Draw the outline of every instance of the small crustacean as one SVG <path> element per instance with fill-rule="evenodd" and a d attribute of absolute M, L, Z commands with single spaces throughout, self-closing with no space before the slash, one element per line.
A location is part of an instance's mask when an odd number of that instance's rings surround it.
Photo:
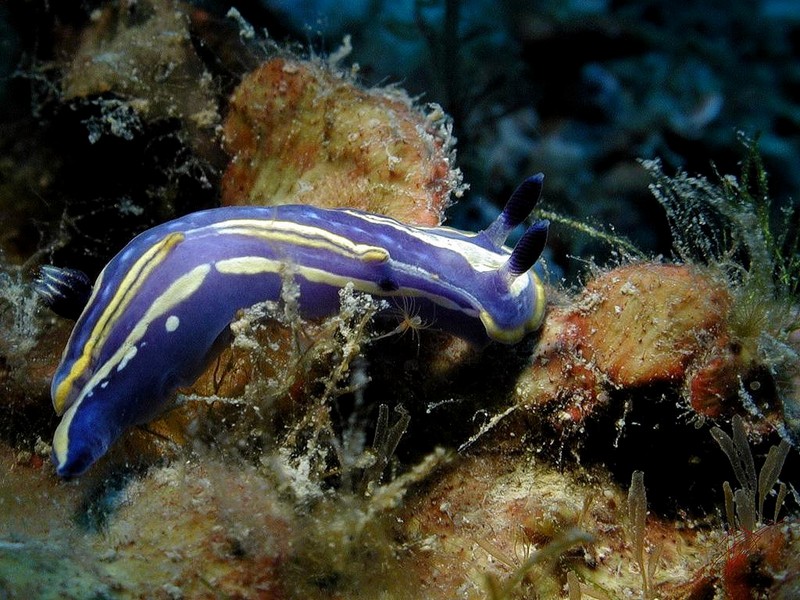
<path fill-rule="evenodd" d="M 420 314 L 420 310 L 413 298 L 402 296 L 394 307 L 389 309 L 392 316 L 396 317 L 398 322 L 396 327 L 390 331 L 374 337 L 373 340 L 378 340 L 397 335 L 402 336 L 409 332 L 415 340 L 419 341 L 419 331 L 426 329 L 431 326 L 430 322 L 424 320 Z"/>
<path fill-rule="evenodd" d="M 510 231 L 526 219 L 541 194 L 543 175 L 535 175 L 520 184 L 495 222 L 482 232 L 468 233 L 445 227 L 412 227 L 383 216 L 351 210 L 289 205 L 270 207 L 225 207 L 190 214 L 148 230 L 134 239 L 104 268 L 73 331 L 53 380 L 51 392 L 56 412 L 63 417 L 54 435 L 53 456 L 59 476 L 78 476 L 102 456 L 126 428 L 149 421 L 163 411 L 172 391 L 198 377 L 238 309 L 281 296 L 282 278 L 288 271 L 298 284 L 301 315 L 310 319 L 335 314 L 339 309 L 339 290 L 350 282 L 359 291 L 414 304 L 414 318 L 475 343 L 515 343 L 540 326 L 546 309 L 543 284 L 530 269 L 545 246 L 548 222 L 534 221 L 512 250 L 502 245 Z M 45 271 L 43 280 L 59 279 L 57 271 Z"/>

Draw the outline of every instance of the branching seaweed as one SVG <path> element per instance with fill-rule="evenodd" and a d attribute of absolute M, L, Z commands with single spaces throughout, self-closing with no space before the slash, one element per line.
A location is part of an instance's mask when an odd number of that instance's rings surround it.
<path fill-rule="evenodd" d="M 561 533 L 540 549 L 532 552 L 516 568 L 506 579 L 501 581 L 491 575 L 486 575 L 486 587 L 487 595 L 490 600 L 506 600 L 513 597 L 531 570 L 537 566 L 557 559 L 573 547 L 583 544 L 587 544 L 593 541 L 592 536 L 576 528 L 571 528 Z"/>
<path fill-rule="evenodd" d="M 0 337 L 0 355 L 7 356 L 11 355 L 21 359 L 34 347 L 41 333 L 41 324 L 37 316 L 38 298 L 30 286 L 24 283 L 19 272 L 8 272 L 0 270 Z"/>
<path fill-rule="evenodd" d="M 277 483 L 276 487 L 290 505 L 293 536 L 292 551 L 282 560 L 281 575 L 296 597 L 316 597 L 321 589 L 335 591 L 345 597 L 360 597 L 364 590 L 403 590 L 406 583 L 400 574 L 407 546 L 394 537 L 395 511 L 410 488 L 450 459 L 450 453 L 438 447 L 399 476 L 383 476 L 411 419 L 404 409 L 379 405 L 377 419 L 368 419 L 364 391 L 369 382 L 366 362 L 361 357 L 362 346 L 370 341 L 368 330 L 373 314 L 387 304 L 355 291 L 351 284 L 340 292 L 340 313 L 316 324 L 303 320 L 297 311 L 297 289 L 288 273 L 280 300 L 258 311 L 246 311 L 235 328 L 237 343 L 249 349 L 260 341 L 257 329 L 266 320 L 280 322 L 284 329 L 284 345 L 264 354 L 263 361 L 282 351 L 282 369 L 293 374 L 294 395 L 303 397 L 290 405 L 297 413 L 292 423 L 274 427 L 276 394 L 293 394 L 285 385 L 248 386 L 245 399 L 259 408 L 256 422 L 245 420 L 246 429 L 236 433 L 250 436 L 255 428 L 269 429 L 277 440 L 264 444 L 260 458 L 264 477 Z M 335 419 L 344 408 L 349 412 L 342 422 Z M 273 399 L 264 401 L 260 393 L 272 394 Z M 283 379 L 280 369 L 272 379 Z M 263 368 L 262 375 L 276 371 Z"/>
<path fill-rule="evenodd" d="M 642 582 L 643 597 L 646 599 L 654 597 L 653 579 L 664 547 L 660 544 L 656 545 L 652 554 L 648 556 L 646 549 L 646 529 L 647 503 L 646 490 L 644 484 L 644 473 L 640 471 L 633 471 L 632 478 L 627 500 L 627 516 L 626 529 L 629 540 L 633 546 L 634 555 L 640 571 Z"/>
<path fill-rule="evenodd" d="M 781 436 L 795 443 L 800 435 L 800 406 L 795 388 L 800 371 L 800 351 L 791 336 L 800 326 L 800 306 L 797 302 L 800 280 L 800 212 L 790 203 L 778 209 L 769 196 L 766 173 L 759 154 L 757 141 L 739 135 L 745 152 L 739 176 L 717 174 L 717 182 L 680 172 L 671 177 L 664 174 L 659 160 L 646 160 L 641 162 L 652 177 L 651 191 L 664 208 L 672 230 L 674 251 L 678 258 L 688 263 L 708 265 L 730 291 L 732 300 L 727 319 L 732 351 L 735 355 L 740 372 L 761 366 L 771 373 L 780 396 L 784 422 L 775 424 Z M 763 418 L 763 411 L 740 379 L 739 395 L 742 405 L 758 418 Z M 748 488 L 742 487 L 740 495 L 748 493 Z"/>
<path fill-rule="evenodd" d="M 682 171 L 671 177 L 665 175 L 659 160 L 643 160 L 642 164 L 652 177 L 651 192 L 664 208 L 672 230 L 674 250 L 679 258 L 686 262 L 711 264 L 722 269 L 737 292 L 741 325 L 752 322 L 758 309 L 764 312 L 758 323 L 772 325 L 776 333 L 790 331 L 800 326 L 800 315 L 792 303 L 800 288 L 800 214 L 794 206 L 786 205 L 776 212 L 768 192 L 767 176 L 759 154 L 757 142 L 740 135 L 745 152 L 740 176 L 718 175 L 718 183 L 701 176 L 693 177 Z"/>
<path fill-rule="evenodd" d="M 622 253 L 623 258 L 644 259 L 648 256 L 632 242 L 626 238 L 613 231 L 607 231 L 584 221 L 572 218 L 557 212 L 548 210 L 538 210 L 536 214 L 555 223 L 566 226 L 578 232 L 589 236 L 606 244 L 611 248 L 617 249 Z"/>
<path fill-rule="evenodd" d="M 743 419 L 737 415 L 732 420 L 732 437 L 718 427 L 714 427 L 710 432 L 728 458 L 740 487 L 734 490 L 727 480 L 723 485 L 726 515 L 731 531 L 737 528 L 748 534 L 753 532 L 766 521 L 764 506 L 766 498 L 772 491 L 778 480 L 791 445 L 785 439 L 781 439 L 778 446 L 772 446 L 757 476 L 754 460 L 745 429 Z M 787 492 L 787 485 L 781 481 L 778 489 L 772 521 L 776 523 Z"/>
<path fill-rule="evenodd" d="M 394 407 L 398 418 L 390 427 L 389 422 L 389 407 L 382 403 L 379 407 L 379 413 L 372 448 L 372 452 L 374 456 L 374 462 L 365 469 L 363 480 L 365 489 L 371 484 L 379 483 L 381 477 L 396 449 L 410 422 L 410 415 L 402 406 Z"/>

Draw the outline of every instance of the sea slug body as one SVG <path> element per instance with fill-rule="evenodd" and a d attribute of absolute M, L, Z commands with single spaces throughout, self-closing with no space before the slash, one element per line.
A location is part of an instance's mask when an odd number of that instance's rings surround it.
<path fill-rule="evenodd" d="M 535 175 L 519 186 L 496 221 L 481 233 L 468 233 L 446 227 L 413 227 L 382 216 L 351 210 L 292 205 L 269 207 L 224 207 L 190 214 L 144 232 L 128 244 L 102 271 L 71 335 L 53 379 L 51 391 L 55 410 L 62 418 L 53 440 L 53 456 L 59 476 L 78 476 L 98 460 L 127 428 L 154 419 L 164 408 L 173 390 L 196 379 L 237 310 L 280 296 L 282 282 L 288 271 L 298 284 L 300 313 L 309 318 L 328 316 L 339 311 L 339 289 L 351 282 L 356 289 L 376 296 L 412 299 L 421 318 L 435 327 L 478 344 L 494 341 L 516 343 L 542 323 L 545 308 L 544 287 L 531 268 L 545 246 L 548 222 L 534 221 L 512 250 L 502 245 L 509 233 L 529 215 L 541 192 L 543 175 Z M 46 275 L 57 279 L 55 270 Z"/>

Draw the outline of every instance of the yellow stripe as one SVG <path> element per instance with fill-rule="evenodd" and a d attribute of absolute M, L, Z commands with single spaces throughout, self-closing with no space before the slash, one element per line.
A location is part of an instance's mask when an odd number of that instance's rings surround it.
<path fill-rule="evenodd" d="M 53 438 L 53 452 L 56 459 L 56 468 L 61 468 L 64 464 L 67 458 L 69 446 L 69 427 L 77 409 L 77 405 L 73 404 L 66 412 L 55 431 Z"/>
<path fill-rule="evenodd" d="M 533 272 L 531 275 L 535 286 L 535 294 L 534 298 L 535 302 L 535 309 L 533 314 L 528 322 L 528 331 L 533 331 L 539 328 L 544 320 L 547 302 L 545 288 L 541 279 Z"/>
<path fill-rule="evenodd" d="M 355 243 L 346 237 L 335 234 L 321 228 L 277 220 L 271 221 L 247 220 L 243 219 L 224 221 L 213 225 L 216 234 L 224 234 L 247 235 L 270 241 L 285 243 L 294 246 L 325 250 L 344 256 L 367 262 L 384 262 L 390 258 L 390 254 L 385 248 L 364 244 Z"/>
<path fill-rule="evenodd" d="M 91 364 L 91 359 L 97 348 L 101 348 L 115 322 L 136 296 L 150 274 L 167 256 L 174 247 L 184 239 L 184 234 L 176 232 L 169 234 L 149 248 L 131 267 L 104 310 L 98 318 L 82 350 L 81 354 L 74 362 L 69 372 L 58 385 L 53 396 L 55 412 L 60 416 L 66 408 L 70 393 L 75 382 Z M 94 298 L 102 279 L 102 274 L 91 297 Z"/>
<path fill-rule="evenodd" d="M 493 340 L 508 344 L 518 343 L 526 334 L 539 328 L 544 318 L 546 306 L 545 290 L 542 281 L 534 273 L 530 273 L 529 280 L 527 275 L 520 275 L 517 280 L 525 278 L 529 284 L 533 286 L 532 293 L 532 301 L 535 310 L 529 319 L 518 327 L 513 329 L 504 329 L 498 326 L 491 314 L 484 310 L 480 311 L 479 317 L 485 328 L 488 336 Z M 518 291 L 515 295 L 519 295 Z"/>
<path fill-rule="evenodd" d="M 288 273 L 299 276 L 310 282 L 324 284 L 341 288 L 352 282 L 356 290 L 380 296 L 404 296 L 423 297 L 445 308 L 453 310 L 461 310 L 472 316 L 476 316 L 475 312 L 468 312 L 445 296 L 440 296 L 405 286 L 387 293 L 374 281 L 338 275 L 325 270 L 297 265 L 287 265 L 284 261 L 269 259 L 257 256 L 245 256 L 217 261 L 214 266 L 221 274 L 254 275 L 264 273 L 280 274 L 288 268 Z"/>
<path fill-rule="evenodd" d="M 279 273 L 283 265 L 282 261 L 273 260 L 257 256 L 243 256 L 234 258 L 217 261 L 214 265 L 217 271 L 224 274 L 241 275 L 252 275 L 264 273 Z"/>
<path fill-rule="evenodd" d="M 445 226 L 432 228 L 426 227 L 414 227 L 405 225 L 385 216 L 343 210 L 343 212 L 359 218 L 369 223 L 391 227 L 412 237 L 427 245 L 454 252 L 464 257 L 476 272 L 489 272 L 498 270 L 504 263 L 510 250 L 506 249 L 506 255 L 486 249 L 474 243 L 472 239 L 476 237 L 481 233 L 466 232 Z M 459 235 L 458 239 L 442 235 L 442 231 L 450 231 Z"/>
<path fill-rule="evenodd" d="M 128 361 L 136 354 L 136 343 L 140 341 L 153 321 L 170 311 L 181 302 L 192 296 L 200 287 L 211 269 L 211 264 L 201 264 L 182 276 L 176 279 L 161 295 L 156 298 L 146 313 L 134 326 L 128 336 L 113 355 L 95 371 L 92 377 L 83 388 L 80 394 L 70 409 L 77 407 L 94 388 L 107 378 L 114 368 L 121 370 L 125 368 Z"/>
<path fill-rule="evenodd" d="M 217 261 L 214 266 L 219 273 L 234 275 L 253 275 L 265 273 L 276 274 L 286 271 L 290 274 L 297 275 L 311 282 L 326 284 L 336 287 L 343 287 L 350 282 L 360 291 L 376 294 L 385 294 L 375 281 L 356 279 L 345 276 L 340 276 L 325 270 L 297 265 L 289 265 L 284 261 L 255 256 L 245 256 Z"/>

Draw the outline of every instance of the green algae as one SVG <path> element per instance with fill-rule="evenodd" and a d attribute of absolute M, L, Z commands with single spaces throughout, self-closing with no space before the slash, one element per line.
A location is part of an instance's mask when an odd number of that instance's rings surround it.
<path fill-rule="evenodd" d="M 705 177 L 679 172 L 672 176 L 665 175 L 658 160 L 641 161 L 653 179 L 650 189 L 666 211 L 673 236 L 673 247 L 678 258 L 687 263 L 707 265 L 717 272 L 721 283 L 730 289 L 733 300 L 727 320 L 732 336 L 731 349 L 744 369 L 764 365 L 777 385 L 784 422 L 777 425 L 782 436 L 797 444 L 800 437 L 800 401 L 794 380 L 800 371 L 800 349 L 791 337 L 800 327 L 800 307 L 797 303 L 797 294 L 800 287 L 800 211 L 790 203 L 778 205 L 769 194 L 767 174 L 760 156 L 757 142 L 740 135 L 743 157 L 739 175 L 718 175 L 716 183 Z M 754 418 L 763 419 L 763 409 L 744 385 L 738 394 L 741 401 Z"/>

